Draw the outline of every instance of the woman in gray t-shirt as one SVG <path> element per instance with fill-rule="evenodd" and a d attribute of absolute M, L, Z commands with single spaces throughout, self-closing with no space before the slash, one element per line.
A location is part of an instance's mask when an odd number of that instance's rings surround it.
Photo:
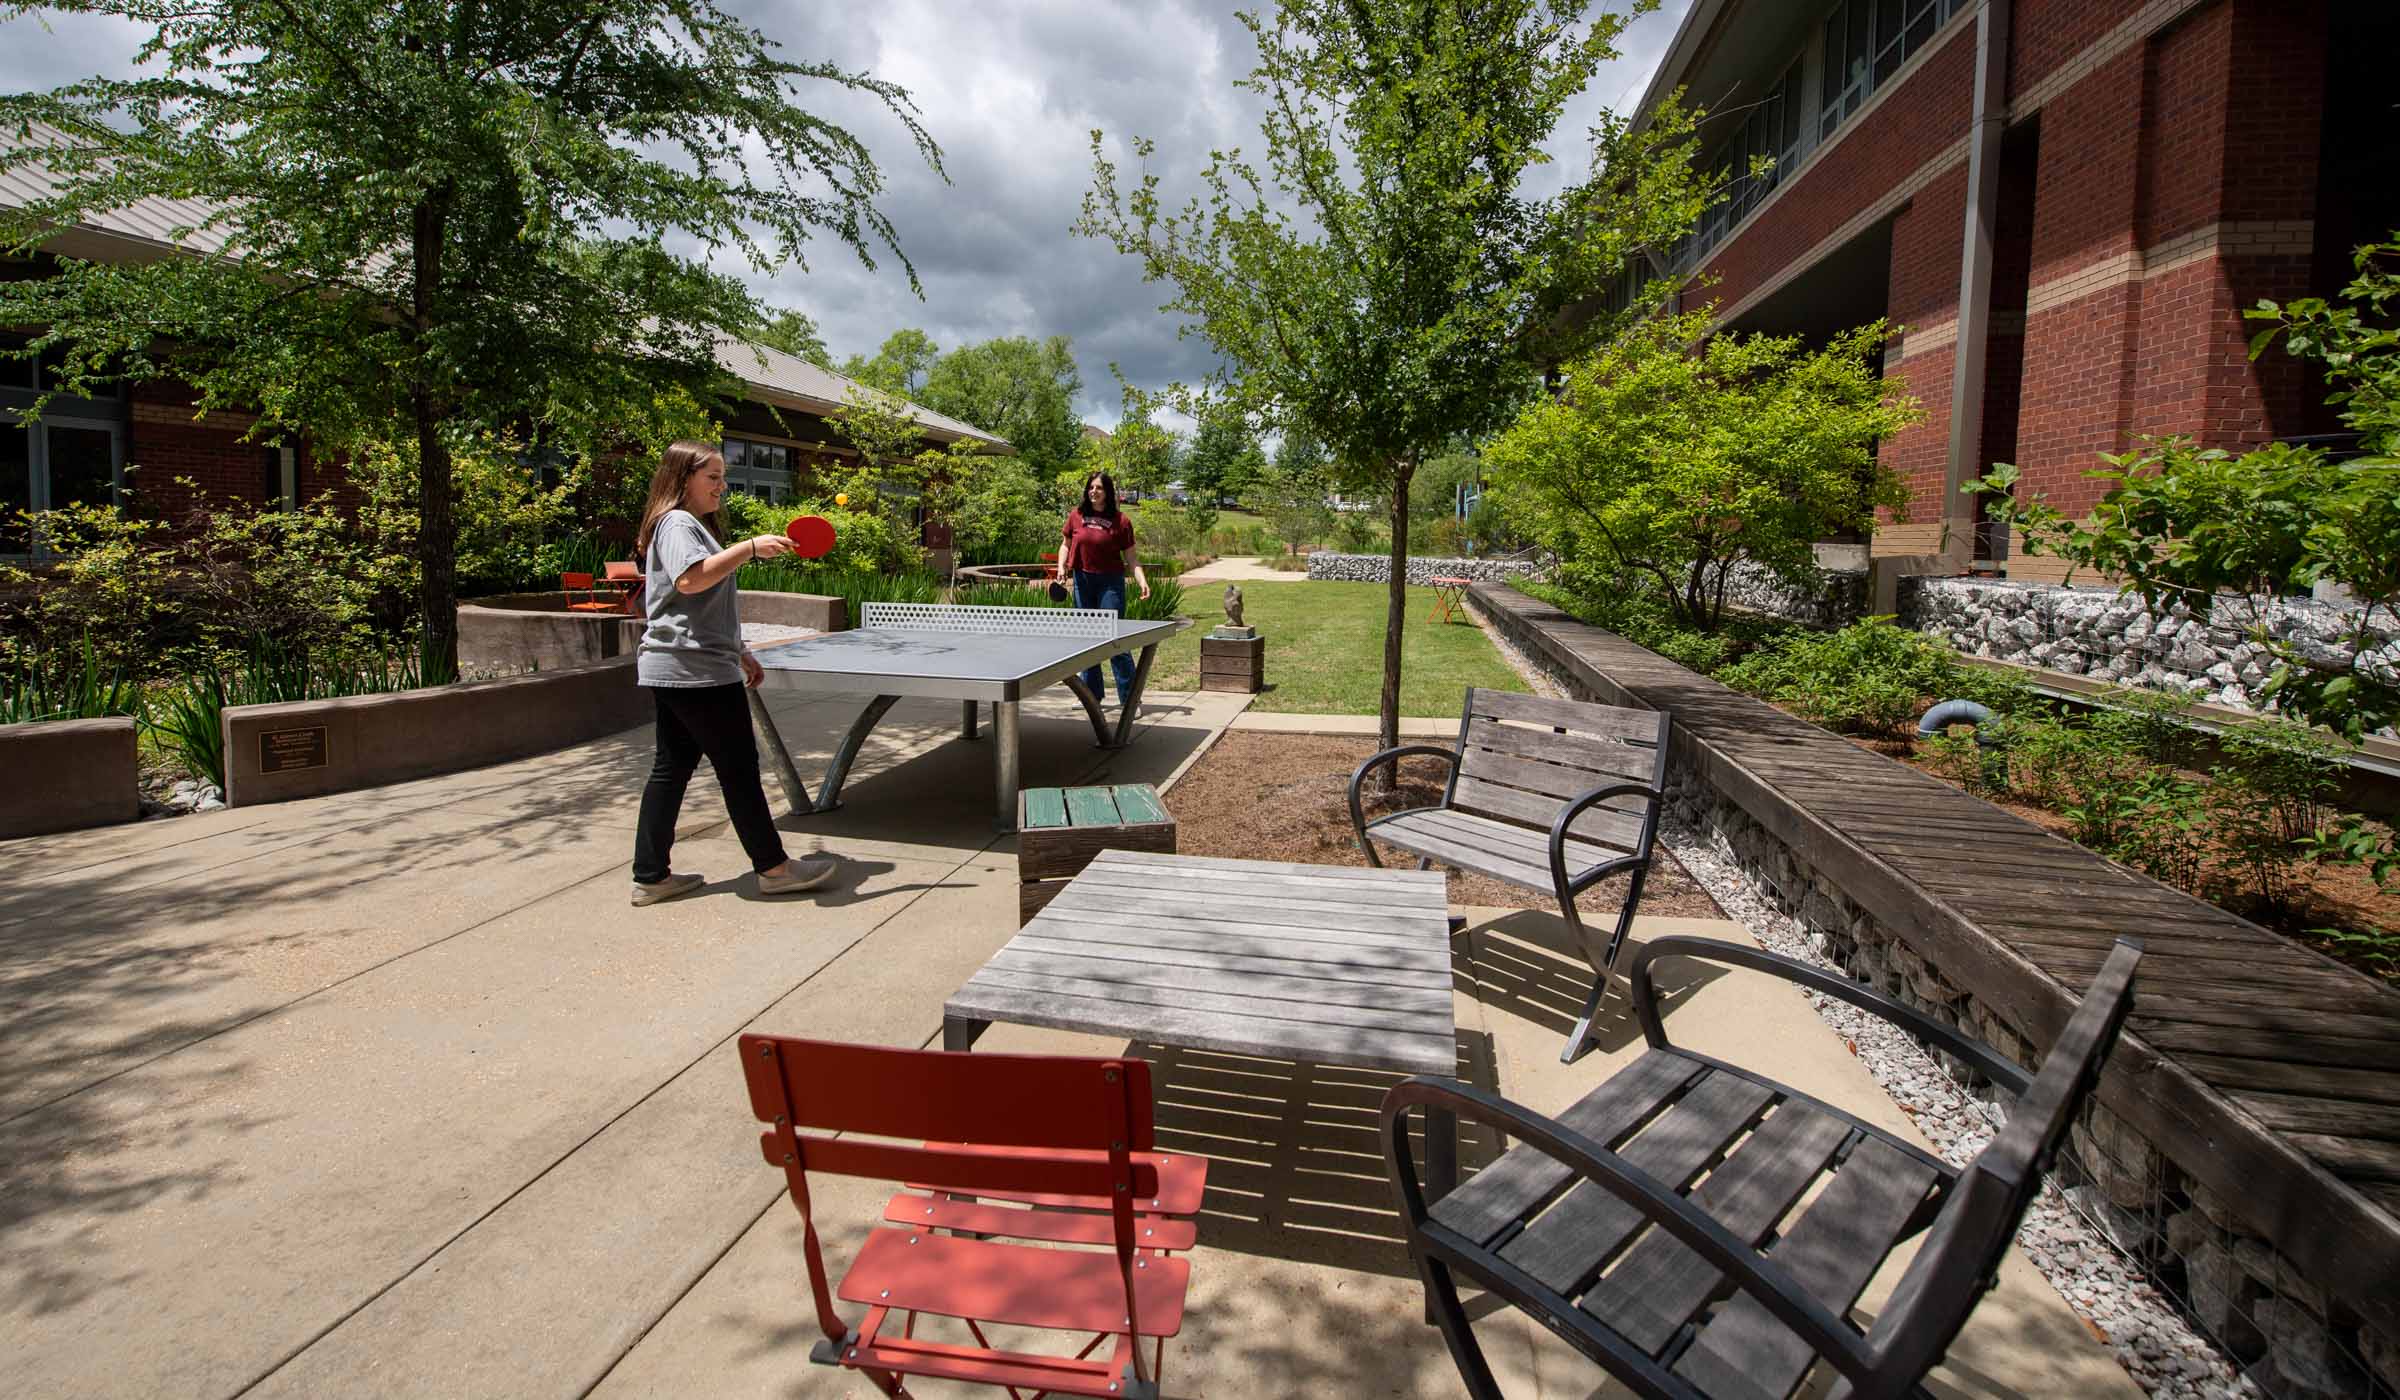
<path fill-rule="evenodd" d="M 637 657 L 637 678 L 655 700 L 657 752 L 640 805 L 633 870 L 633 905 L 648 905 L 695 890 L 706 882 L 700 874 L 672 874 L 669 860 L 682 799 L 700 758 L 706 756 L 717 776 L 734 828 L 758 875 L 760 894 L 782 894 L 813 888 L 831 876 L 831 860 L 790 861 L 780 840 L 762 785 L 746 690 L 759 684 L 763 672 L 742 644 L 735 574 L 743 563 L 782 555 L 792 547 L 782 535 L 766 535 L 720 547 L 716 513 L 726 491 L 725 464 L 716 447 L 684 440 L 667 449 L 650 485 L 635 548 L 645 567 L 646 623 Z"/>

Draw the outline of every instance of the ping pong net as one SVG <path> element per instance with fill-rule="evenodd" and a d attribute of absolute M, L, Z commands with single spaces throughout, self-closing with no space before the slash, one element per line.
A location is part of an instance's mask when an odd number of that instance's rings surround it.
<path fill-rule="evenodd" d="M 869 601 L 862 606 L 861 630 L 918 631 L 997 636 L 1046 637 L 1095 641 L 1116 637 L 1119 618 L 1110 610 L 989 606 Z"/>

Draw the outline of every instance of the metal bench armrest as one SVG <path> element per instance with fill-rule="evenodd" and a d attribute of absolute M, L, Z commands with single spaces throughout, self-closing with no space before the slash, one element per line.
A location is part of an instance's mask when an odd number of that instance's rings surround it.
<path fill-rule="evenodd" d="M 1663 801 L 1663 792 L 1641 782 L 1621 782 L 1589 790 L 1572 799 L 1551 823 L 1548 839 L 1550 867 L 1559 897 L 1564 901 L 1592 883 L 1618 872 L 1646 868 L 1651 860 L 1659 814 Z M 1566 867 L 1565 846 L 1573 821 L 1591 807 L 1619 796 L 1642 796 L 1648 803 L 1635 854 L 1606 862 L 1570 880 Z"/>
<path fill-rule="evenodd" d="M 1636 949 L 1627 968 L 1634 1014 L 1650 1047 L 1670 1048 L 1656 1004 L 1650 964 L 1659 956 L 1681 956 L 1746 968 L 1792 981 L 1843 1001 L 1889 1021 L 1913 1037 L 1970 1064 L 2011 1095 L 2021 1095 L 2031 1081 L 2031 1074 L 1987 1045 L 1886 996 L 1867 985 L 1798 960 L 1717 939 L 1672 935 L 1648 941 Z"/>
<path fill-rule="evenodd" d="M 1349 780 L 1347 791 L 1348 808 L 1361 851 L 1370 865 L 1380 866 L 1381 862 L 1369 842 L 1361 798 L 1361 791 L 1366 775 L 1379 765 L 1412 755 L 1434 756 L 1446 759 L 1455 771 L 1459 763 L 1459 754 L 1453 749 L 1436 745 L 1408 744 L 1381 750 L 1362 761 Z"/>
<path fill-rule="evenodd" d="M 1873 1358 L 1860 1334 L 1811 1295 L 1778 1264 L 1748 1247 L 1710 1216 L 1621 1155 L 1566 1126 L 1471 1085 L 1453 1079 L 1414 1076 L 1387 1092 L 1380 1117 L 1386 1154 L 1409 1233 L 1470 1269 L 1509 1301 L 1542 1317 L 1559 1316 L 1560 1309 L 1533 1294 L 1540 1286 L 1483 1247 L 1432 1219 L 1414 1171 L 1404 1118 L 1410 1106 L 1423 1106 L 1497 1128 L 1510 1138 L 1539 1151 L 1618 1198 L 1692 1250 L 1757 1301 L 1843 1375 L 1856 1380 L 1872 1371 Z"/>

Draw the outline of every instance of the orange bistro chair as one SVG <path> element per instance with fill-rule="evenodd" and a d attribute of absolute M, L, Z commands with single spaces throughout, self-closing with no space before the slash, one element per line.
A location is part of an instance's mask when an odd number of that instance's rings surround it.
<path fill-rule="evenodd" d="M 888 1395 L 903 1396 L 909 1375 L 994 1385 L 1025 1393 L 1156 1400 L 1165 1339 L 1181 1329 L 1190 1264 L 1175 1254 L 1191 1249 L 1206 1170 L 1205 1158 L 1155 1152 L 1151 1068 L 1144 1060 L 986 1055 L 852 1045 L 747 1034 L 738 1042 L 753 1113 L 772 1127 L 760 1139 L 767 1162 L 782 1169 L 803 1222 L 805 1259 L 822 1341 L 809 1354 L 813 1362 L 856 1370 Z M 810 1172 L 903 1182 L 837 1288 L 830 1289 L 808 1191 Z M 994 1347 L 984 1328 L 996 1324 L 1090 1336 L 1073 1356 Z M 926 1315 L 959 1319 L 973 1345 L 920 1338 L 917 1320 Z M 854 1326 L 837 1314 L 835 1293 L 867 1310 Z"/>
<path fill-rule="evenodd" d="M 594 575 L 587 572 L 562 572 L 559 577 L 561 590 L 565 597 L 567 610 L 581 612 L 602 612 L 616 610 L 614 602 L 603 602 L 596 596 Z"/>

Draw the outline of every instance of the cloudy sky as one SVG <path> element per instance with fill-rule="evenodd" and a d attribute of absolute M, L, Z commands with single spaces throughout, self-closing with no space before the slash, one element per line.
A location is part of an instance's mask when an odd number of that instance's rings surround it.
<path fill-rule="evenodd" d="M 1170 203 L 1180 206 L 1212 148 L 1260 149 L 1255 98 L 1232 85 L 1255 64 L 1251 38 L 1234 15 L 1240 0 L 1150 0 L 1118 4 L 1089 0 L 881 0 L 865 6 L 828 6 L 792 0 L 727 0 L 798 60 L 825 60 L 906 86 L 943 155 L 947 184 L 917 158 L 902 126 L 873 102 L 803 89 L 803 102 L 850 127 L 875 153 L 887 179 L 881 204 L 924 285 L 920 302 L 890 259 L 872 273 L 836 244 L 823 244 L 807 266 L 744 274 L 766 300 L 811 314 L 836 358 L 871 352 L 896 327 L 921 327 L 944 349 L 1003 335 L 1071 336 L 1084 382 L 1083 417 L 1107 427 L 1120 415 L 1112 363 L 1145 388 L 1200 376 L 1209 361 L 1204 341 L 1177 338 L 1175 320 L 1157 311 L 1163 289 L 1142 284 L 1134 261 L 1068 231 L 1091 179 L 1089 132 L 1098 127 L 1121 158 L 1127 136 L 1156 140 L 1156 167 Z M 90 73 L 125 73 L 140 35 L 117 24 L 55 16 L 0 21 L 0 87 L 16 92 Z M 1546 175 L 1558 182 L 1582 173 L 1588 159 L 1584 134 L 1600 109 L 1637 102 L 1690 0 L 1667 0 L 1625 31 L 1622 58 L 1604 68 L 1560 123 Z"/>

